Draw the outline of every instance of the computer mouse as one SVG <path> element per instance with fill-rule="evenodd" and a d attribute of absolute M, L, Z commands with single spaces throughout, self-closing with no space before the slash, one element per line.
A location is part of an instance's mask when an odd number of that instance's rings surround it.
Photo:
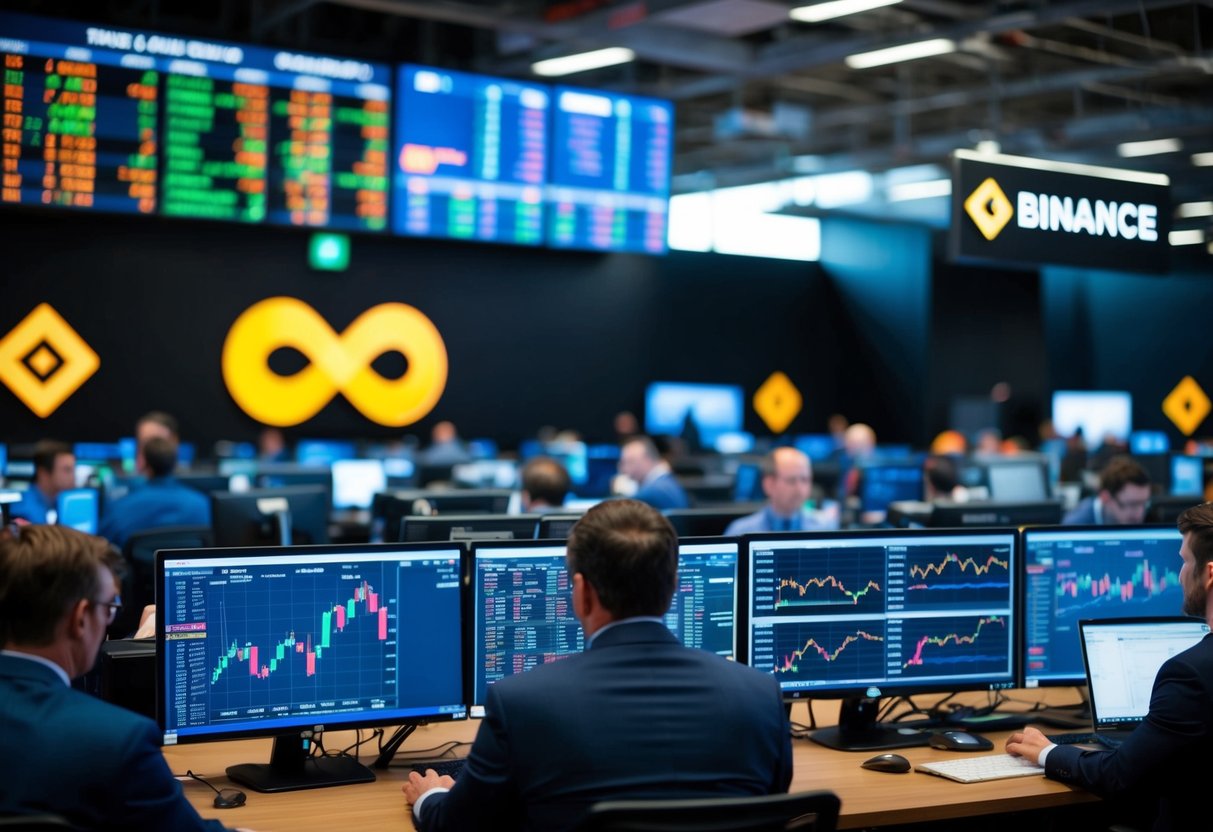
<path fill-rule="evenodd" d="M 930 734 L 928 739 L 930 746 L 934 748 L 950 750 L 973 751 L 989 750 L 993 748 L 993 743 L 985 737 L 964 731 L 950 730 Z"/>
<path fill-rule="evenodd" d="M 247 798 L 246 794 L 240 789 L 221 789 L 216 795 L 213 802 L 214 807 L 220 809 L 225 809 L 236 808 L 244 805 Z"/>
<path fill-rule="evenodd" d="M 870 758 L 861 764 L 863 768 L 878 771 L 892 773 L 905 773 L 911 771 L 911 765 L 908 759 L 898 754 L 887 753 Z"/>

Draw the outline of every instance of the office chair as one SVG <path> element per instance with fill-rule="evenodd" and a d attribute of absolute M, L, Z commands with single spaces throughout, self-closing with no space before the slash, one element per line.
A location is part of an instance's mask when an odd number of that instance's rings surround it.
<path fill-rule="evenodd" d="M 111 634 L 119 636 L 129 635 L 136 627 L 144 606 L 155 602 L 154 573 L 154 554 L 159 549 L 198 548 L 210 547 L 212 540 L 212 533 L 209 526 L 173 526 L 147 530 L 131 534 L 123 547 L 123 555 L 130 569 L 130 579 L 123 588 L 123 614 L 111 630 Z"/>
<path fill-rule="evenodd" d="M 605 801 L 593 805 L 576 832 L 833 832 L 837 824 L 841 801 L 833 792 L 817 791 L 741 798 Z"/>

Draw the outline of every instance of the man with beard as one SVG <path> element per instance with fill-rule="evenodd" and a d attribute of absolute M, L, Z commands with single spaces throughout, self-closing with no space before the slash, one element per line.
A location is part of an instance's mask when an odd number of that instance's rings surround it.
<path fill-rule="evenodd" d="M 1204 813 L 1213 762 L 1208 750 L 1213 746 L 1213 633 L 1196 645 L 1163 663 L 1154 682 L 1149 711 L 1143 723 L 1116 749 L 1095 751 L 1052 744 L 1039 730 L 1029 727 L 1009 738 L 1007 752 L 1033 760 L 1044 766 L 1048 777 L 1084 787 L 1104 797 L 1126 797 L 1135 802 L 1158 800 L 1158 811 L 1152 827 L 1156 831 L 1187 828 Z M 1207 503 L 1190 508 L 1179 517 L 1178 527 L 1182 535 L 1180 582 L 1184 594 L 1183 613 L 1213 621 L 1213 504 Z"/>

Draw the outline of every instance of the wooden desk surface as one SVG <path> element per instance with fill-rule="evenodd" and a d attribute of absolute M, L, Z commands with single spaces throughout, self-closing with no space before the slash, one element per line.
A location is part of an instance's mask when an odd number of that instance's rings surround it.
<path fill-rule="evenodd" d="M 805 740 L 794 740 L 794 774 L 791 791 L 830 789 L 842 798 L 841 828 L 846 829 L 944 819 L 1052 807 L 1097 800 L 1092 794 L 1040 777 L 1020 778 L 965 785 L 923 773 L 891 774 L 861 769 L 860 763 L 879 752 L 838 752 Z M 212 806 L 213 793 L 202 784 L 188 780 L 183 783 L 186 795 L 204 817 L 220 819 L 228 827 L 244 827 L 263 832 L 306 832 L 312 830 L 414 829 L 412 820 L 400 790 L 408 769 L 396 768 L 377 773 L 376 783 L 264 795 L 247 789 L 247 804 L 239 809 L 217 810 Z M 188 769 L 206 777 L 219 788 L 232 785 L 223 774 L 228 764 L 269 761 L 270 740 L 247 740 L 164 748 L 164 754 L 175 775 Z M 480 720 L 420 727 L 403 746 L 402 752 L 433 747 L 450 740 L 472 740 Z M 927 748 L 897 750 L 914 764 L 965 754 Z M 352 731 L 328 735 L 328 747 L 337 749 L 354 741 Z M 986 733 L 999 753 L 1009 732 Z M 829 722 L 837 718 L 829 703 L 817 703 L 818 719 L 829 708 Z M 802 705 L 797 706 L 793 719 L 803 720 Z M 1024 697 L 1035 697 L 1037 692 L 1018 692 Z M 369 763 L 374 755 L 363 755 L 363 761 Z"/>

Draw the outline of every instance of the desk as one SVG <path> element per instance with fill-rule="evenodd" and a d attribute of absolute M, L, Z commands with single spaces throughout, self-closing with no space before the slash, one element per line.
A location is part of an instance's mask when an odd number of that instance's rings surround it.
<path fill-rule="evenodd" d="M 1056 807 L 1098 800 L 1087 792 L 1039 776 L 965 785 L 919 772 L 897 775 L 861 769 L 860 763 L 877 752 L 837 752 L 806 740 L 794 740 L 794 775 L 790 791 L 829 789 L 842 799 L 841 829 L 899 824 Z M 266 795 L 248 790 L 247 806 L 232 810 L 216 810 L 212 805 L 213 793 L 199 782 L 184 782 L 186 796 L 205 818 L 217 818 L 227 825 L 247 827 L 262 832 L 293 832 L 386 829 L 410 830 L 414 828 L 400 789 L 408 769 L 396 768 L 379 773 L 376 783 Z M 187 768 L 211 780 L 218 788 L 231 785 L 223 774 L 227 765 L 244 762 L 268 762 L 271 744 L 267 739 L 166 747 L 163 752 L 174 773 L 183 774 Z M 422 726 L 408 739 L 401 751 L 430 748 L 450 740 L 472 740 L 480 720 Z M 964 752 L 950 752 L 923 747 L 898 750 L 913 763 L 962 756 Z M 352 732 L 341 732 L 329 736 L 330 749 L 352 742 Z M 987 733 L 999 752 L 1010 731 Z M 830 703 L 817 703 L 818 713 L 831 710 Z M 1023 697 L 1038 697 L 1038 692 L 1019 692 Z M 793 718 L 803 719 L 799 704 Z M 374 755 L 363 755 L 363 761 L 369 763 Z"/>

